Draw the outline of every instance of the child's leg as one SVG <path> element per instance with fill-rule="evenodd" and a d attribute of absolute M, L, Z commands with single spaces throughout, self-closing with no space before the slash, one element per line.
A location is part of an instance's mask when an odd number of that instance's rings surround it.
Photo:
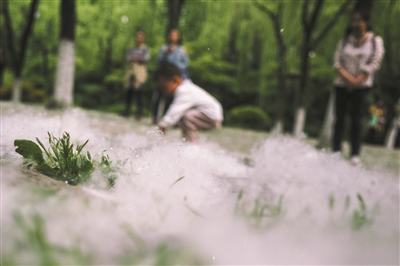
<path fill-rule="evenodd" d="M 182 130 L 184 137 L 189 141 L 194 142 L 198 142 L 199 139 L 197 131 L 200 130 L 207 130 L 215 128 L 217 126 L 217 122 L 211 119 L 198 110 L 196 109 L 191 109 L 185 113 L 179 124 L 179 126 Z"/>

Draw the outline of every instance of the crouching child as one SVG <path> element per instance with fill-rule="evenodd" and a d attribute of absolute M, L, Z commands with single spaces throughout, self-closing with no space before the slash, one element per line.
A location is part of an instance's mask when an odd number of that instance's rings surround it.
<path fill-rule="evenodd" d="M 173 96 L 173 100 L 169 108 L 166 113 L 162 118 L 158 125 L 159 129 L 165 134 L 168 127 L 175 126 L 181 128 L 183 136 L 187 141 L 195 142 L 199 142 L 198 130 L 210 130 L 221 126 L 223 119 L 223 113 L 221 104 L 212 96 L 204 90 L 189 80 L 184 80 L 180 69 L 173 64 L 166 62 L 160 65 L 156 72 L 155 77 L 157 84 L 164 94 Z"/>

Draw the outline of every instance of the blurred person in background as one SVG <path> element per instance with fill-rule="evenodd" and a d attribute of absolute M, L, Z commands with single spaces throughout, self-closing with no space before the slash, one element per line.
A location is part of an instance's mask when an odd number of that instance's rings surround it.
<path fill-rule="evenodd" d="M 332 148 L 334 152 L 340 152 L 344 131 L 345 119 L 348 109 L 350 109 L 351 125 L 350 135 L 351 151 L 351 162 L 356 165 L 361 164 L 360 156 L 362 137 L 362 122 L 367 92 L 373 87 L 374 75 L 379 68 L 384 54 L 384 50 L 383 41 L 381 37 L 375 35 L 372 31 L 369 16 L 366 12 L 360 11 L 356 11 L 351 16 L 351 20 L 346 32 L 345 37 L 338 43 L 334 57 L 334 68 L 336 71 L 336 77 L 334 81 L 335 93 L 335 117 Z"/>
<path fill-rule="evenodd" d="M 127 51 L 126 59 L 130 65 L 128 70 L 125 76 L 124 88 L 126 92 L 125 106 L 125 110 L 123 112 L 123 116 L 129 117 L 131 112 L 131 107 L 134 93 L 135 94 L 137 103 L 136 114 L 136 118 L 139 122 L 143 115 L 144 92 L 147 76 L 147 63 L 150 58 L 149 48 L 144 44 L 144 38 L 145 40 L 144 31 L 138 30 L 135 34 L 135 46 L 131 48 Z"/>
<path fill-rule="evenodd" d="M 182 42 L 179 31 L 177 29 L 173 29 L 169 32 L 168 39 L 168 44 L 162 46 L 158 52 L 157 61 L 158 65 L 164 62 L 168 62 L 173 64 L 177 66 L 180 70 L 182 74 L 182 79 L 189 79 L 189 74 L 188 69 L 189 63 L 189 59 L 188 55 L 186 51 L 182 46 Z M 153 105 L 152 112 L 152 118 L 153 124 L 157 124 L 159 120 L 172 101 L 171 97 L 164 95 L 158 87 L 154 92 L 152 101 Z"/>

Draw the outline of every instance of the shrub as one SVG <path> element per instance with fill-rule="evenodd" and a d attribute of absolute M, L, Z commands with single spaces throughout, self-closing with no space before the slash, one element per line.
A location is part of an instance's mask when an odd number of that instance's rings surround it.
<path fill-rule="evenodd" d="M 254 129 L 268 129 L 270 126 L 270 120 L 268 116 L 261 108 L 253 106 L 242 106 L 231 109 L 227 114 L 226 117 L 226 124 L 233 126 Z"/>

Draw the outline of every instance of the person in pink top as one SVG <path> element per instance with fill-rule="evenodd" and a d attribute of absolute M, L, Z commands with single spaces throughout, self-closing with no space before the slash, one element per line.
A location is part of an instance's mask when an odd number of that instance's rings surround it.
<path fill-rule="evenodd" d="M 345 118 L 348 109 L 350 109 L 351 125 L 350 135 L 351 151 L 351 161 L 355 164 L 360 164 L 361 162 L 359 157 L 361 149 L 362 133 L 362 121 L 365 110 L 365 102 L 367 93 L 374 83 L 374 75 L 379 68 L 384 54 L 383 39 L 372 32 L 368 14 L 362 11 L 357 11 L 352 14 L 350 23 L 345 37 L 338 43 L 334 58 L 334 67 L 336 71 L 336 77 L 334 81 L 335 93 L 335 117 L 332 148 L 334 152 L 340 152 L 344 131 Z"/>
<path fill-rule="evenodd" d="M 221 105 L 216 99 L 203 89 L 196 85 L 190 80 L 183 77 L 180 68 L 174 64 L 167 62 L 163 62 L 157 70 L 155 76 L 157 84 L 164 94 L 173 96 L 173 100 L 169 108 L 158 124 L 159 129 L 165 134 L 168 127 L 175 126 L 180 127 L 184 138 L 191 142 L 199 142 L 198 130 L 210 130 L 221 126 L 223 119 L 223 110 Z"/>

